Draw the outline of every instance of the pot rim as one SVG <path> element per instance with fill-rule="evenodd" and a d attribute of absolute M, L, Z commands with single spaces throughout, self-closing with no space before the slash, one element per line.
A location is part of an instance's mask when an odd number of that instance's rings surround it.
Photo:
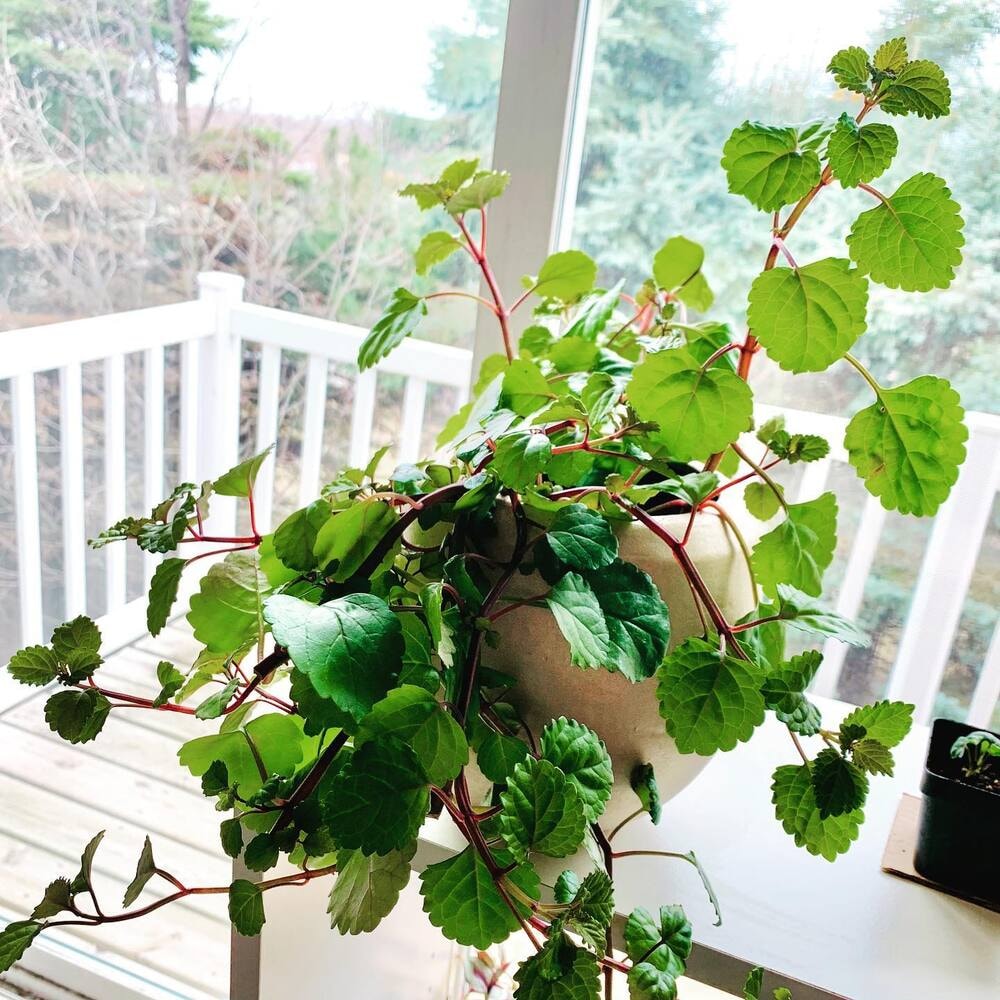
<path fill-rule="evenodd" d="M 1000 818 L 1000 792 L 971 785 L 952 775 L 945 773 L 940 762 L 950 760 L 950 747 L 957 736 L 979 731 L 990 732 L 1000 738 L 1000 733 L 945 718 L 933 719 L 920 789 L 924 795 L 936 798 L 947 798 L 957 803 L 963 802 L 969 805 L 984 806 L 997 811 Z"/>

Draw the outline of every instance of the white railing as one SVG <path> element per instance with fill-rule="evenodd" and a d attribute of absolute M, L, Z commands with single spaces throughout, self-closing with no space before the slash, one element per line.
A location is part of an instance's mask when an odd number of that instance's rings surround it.
<path fill-rule="evenodd" d="M 84 521 L 84 440 L 82 430 L 82 365 L 98 361 L 102 366 L 104 515 L 109 524 L 128 510 L 126 442 L 126 357 L 140 351 L 143 357 L 142 502 L 147 509 L 164 496 L 165 349 L 176 344 L 179 418 L 179 478 L 198 483 L 239 461 L 241 411 L 256 414 L 252 445 L 262 449 L 278 437 L 283 351 L 307 356 L 296 491 L 302 505 L 317 494 L 323 464 L 329 365 L 353 365 L 364 329 L 242 302 L 241 278 L 213 272 L 200 276 L 198 301 L 2 333 L 5 350 L 0 355 L 0 388 L 6 379 L 10 385 L 19 612 L 19 645 L 44 641 L 43 610 L 66 618 L 98 605 L 96 588 L 87 576 Z M 1000 417 L 970 412 L 968 457 L 952 495 L 934 520 L 889 685 L 889 694 L 915 702 L 921 719 L 928 719 L 940 687 L 1000 484 Z M 361 463 L 370 455 L 379 373 L 404 377 L 405 385 L 395 430 L 396 456 L 405 462 L 419 458 L 428 386 L 450 386 L 464 402 L 471 379 L 471 352 L 409 339 L 375 370 L 353 375 L 353 400 L 348 424 L 343 431 L 351 464 Z M 62 608 L 43 607 L 35 376 L 57 369 L 62 525 Z M 887 518 L 877 500 L 865 500 L 835 601 L 838 611 L 853 618 L 859 610 Z M 126 550 L 120 545 L 104 549 L 104 631 L 111 646 L 133 641 L 144 629 L 144 598 L 128 601 Z M 847 462 L 842 446 L 844 418 L 784 409 L 794 430 L 821 434 L 834 444 L 828 459 L 805 467 L 795 499 L 809 499 L 824 490 L 834 464 Z M 998 626 L 983 664 L 968 715 L 973 724 L 987 725 L 1000 696 L 1000 630 Z M 837 694 L 846 648 L 831 640 L 814 687 L 822 695 Z M 262 527 L 271 527 L 274 495 L 274 462 L 267 462 L 257 484 L 257 513 Z M 255 400 L 246 399 L 241 389 L 246 345 L 253 345 L 257 356 Z M 224 498 L 214 504 L 212 521 L 220 531 L 235 526 L 235 505 Z M 142 574 L 146 580 L 156 563 L 146 558 Z"/>

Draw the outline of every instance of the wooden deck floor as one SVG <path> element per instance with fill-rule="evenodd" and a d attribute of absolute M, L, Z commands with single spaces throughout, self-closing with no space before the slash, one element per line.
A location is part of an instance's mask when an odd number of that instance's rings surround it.
<path fill-rule="evenodd" d="M 71 747 L 49 731 L 42 714 L 47 689 L 0 714 L 0 910 L 23 917 L 35 906 L 51 878 L 77 873 L 80 851 L 97 831 L 107 830 L 95 863 L 95 882 L 112 910 L 134 873 L 145 834 L 151 835 L 156 861 L 188 884 L 226 884 L 231 878 L 230 864 L 218 848 L 219 816 L 192 777 L 176 763 L 176 748 L 187 739 L 212 732 L 210 725 L 182 715 L 134 710 L 114 711 L 96 742 Z M 123 957 L 186 982 L 207 994 L 228 996 L 229 927 L 224 896 L 210 896 L 174 903 L 142 919 L 91 929 L 75 929 L 74 934 L 110 961 Z M 156 693 L 155 667 L 160 659 L 169 659 L 181 668 L 191 663 L 197 648 L 182 618 L 165 629 L 157 639 L 145 639 L 112 655 L 101 669 L 101 676 L 115 687 L 140 694 Z M 161 890 L 150 887 L 142 897 L 151 900 Z"/>

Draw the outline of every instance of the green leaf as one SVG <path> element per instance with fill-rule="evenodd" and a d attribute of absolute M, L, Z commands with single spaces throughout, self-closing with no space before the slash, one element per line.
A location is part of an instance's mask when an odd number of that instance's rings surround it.
<path fill-rule="evenodd" d="M 150 838 L 146 835 L 143 848 L 138 861 L 135 875 L 125 891 L 122 906 L 126 909 L 136 901 L 144 888 L 157 871 Z"/>
<path fill-rule="evenodd" d="M 400 624 L 385 602 L 371 594 L 352 594 L 320 606 L 286 595 L 274 595 L 266 600 L 264 612 L 276 641 L 287 649 L 296 668 L 308 676 L 316 693 L 329 699 L 359 722 L 395 685 L 401 666 L 404 646 Z"/>
<path fill-rule="evenodd" d="M 533 433 L 529 431 L 517 431 L 500 438 L 497 442 L 490 467 L 505 485 L 515 489 L 522 489 L 534 483 L 538 475 L 545 469 L 552 457 L 552 445 L 550 439 L 543 433 Z"/>
<path fill-rule="evenodd" d="M 80 615 L 70 621 L 55 627 L 51 637 L 51 647 L 61 663 L 69 670 L 62 682 L 77 683 L 91 676 L 103 661 L 100 654 L 101 634 L 96 624 L 88 616 Z"/>
<path fill-rule="evenodd" d="M 542 265 L 533 288 L 536 294 L 544 298 L 555 298 L 565 301 L 573 301 L 592 289 L 597 275 L 597 264 L 586 254 L 577 250 L 568 250 L 551 254 Z"/>
<path fill-rule="evenodd" d="M 71 893 L 75 893 L 93 889 L 92 873 L 94 858 L 106 832 L 100 830 L 88 843 L 81 854 L 81 865 L 80 870 L 71 884 Z"/>
<path fill-rule="evenodd" d="M 846 814 L 863 807 L 868 793 L 868 779 L 861 769 L 843 757 L 836 748 L 826 747 L 818 753 L 811 766 L 811 773 L 814 797 L 822 819 Z"/>
<path fill-rule="evenodd" d="M 220 840 L 224 853 L 231 858 L 238 858 L 243 848 L 243 832 L 239 818 L 224 820 L 220 825 Z"/>
<path fill-rule="evenodd" d="M 579 574 L 569 571 L 551 589 L 546 600 L 560 630 L 570 647 L 571 663 L 580 667 L 596 668 L 604 666 L 610 650 L 610 634 L 606 618 L 596 595 L 588 582 Z"/>
<path fill-rule="evenodd" d="M 579 934 L 585 944 L 598 953 L 603 953 L 606 946 L 606 934 L 614 916 L 613 884 L 610 878 L 604 870 L 596 869 L 588 874 L 576 889 L 570 901 L 570 907 L 562 916 L 563 921 L 568 928 Z"/>
<path fill-rule="evenodd" d="M 195 712 L 195 717 L 201 720 L 210 720 L 218 718 L 224 713 L 239 686 L 239 679 L 233 679 L 212 694 L 199 705 Z"/>
<path fill-rule="evenodd" d="M 361 345 L 358 356 L 358 367 L 362 371 L 372 367 L 391 352 L 415 330 L 421 318 L 427 314 L 427 307 L 423 298 L 415 295 L 401 286 L 395 290 L 389 303 L 382 315 L 371 328 Z"/>
<path fill-rule="evenodd" d="M 643 809 L 648 813 L 654 825 L 659 823 L 662 813 L 661 799 L 652 764 L 645 763 L 635 765 L 630 774 L 630 784 L 639 799 Z"/>
<path fill-rule="evenodd" d="M 5 973 L 22 957 L 42 929 L 42 925 L 32 920 L 10 922 L 0 933 L 0 973 Z"/>
<path fill-rule="evenodd" d="M 902 702 L 881 701 L 854 709 L 843 721 L 842 726 L 864 726 L 866 738 L 875 740 L 890 749 L 899 744 L 908 733 L 912 725 L 913 705 Z"/>
<path fill-rule="evenodd" d="M 22 649 L 13 654 L 8 664 L 8 669 L 12 677 L 20 683 L 33 686 L 42 686 L 56 679 L 60 673 L 59 659 L 49 646 L 33 645 Z"/>
<path fill-rule="evenodd" d="M 890 114 L 903 115 L 913 112 L 920 117 L 929 119 L 948 115 L 950 109 L 951 93 L 948 80 L 940 66 L 930 60 L 915 60 L 905 64 L 893 78 L 888 78 L 882 83 L 879 107 Z"/>
<path fill-rule="evenodd" d="M 814 795 L 810 765 L 780 765 L 774 772 L 772 786 L 772 800 L 776 808 L 776 815 L 786 832 L 793 837 L 797 846 L 806 848 L 809 853 L 822 857 L 831 862 L 849 849 L 852 842 L 857 839 L 864 816 L 861 808 L 838 816 L 822 817 Z"/>
<path fill-rule="evenodd" d="M 485 864 L 473 846 L 469 846 L 459 854 L 426 868 L 420 877 L 425 911 L 433 925 L 440 928 L 445 937 L 460 944 L 482 949 L 504 941 L 520 927 L 518 920 L 499 893 Z M 539 890 L 538 877 L 530 866 L 517 867 L 505 877 L 531 898 L 537 899 Z M 515 899 L 514 903 L 523 918 L 529 915 L 529 908 Z"/>
<path fill-rule="evenodd" d="M 603 614 L 609 637 L 608 650 L 602 665 L 607 669 L 618 671 L 634 682 L 652 677 L 661 663 L 670 639 L 670 614 L 651 578 L 633 564 L 617 559 L 608 566 L 587 574 L 587 580 Z"/>
<path fill-rule="evenodd" d="M 633 966 L 628 973 L 629 996 L 631 1000 L 675 1000 L 677 993 L 676 977 L 669 971 L 659 969 L 649 962 L 642 962 Z"/>
<path fill-rule="evenodd" d="M 31 920 L 39 920 L 54 916 L 69 909 L 73 895 L 70 881 L 66 878 L 58 878 L 50 882 L 46 888 L 43 898 L 30 914 Z"/>
<path fill-rule="evenodd" d="M 833 492 L 827 492 L 812 501 L 787 505 L 785 520 L 758 540 L 752 551 L 752 565 L 759 584 L 766 594 L 775 595 L 778 584 L 787 584 L 816 597 L 821 593 L 823 573 L 832 561 L 836 540 L 837 503 Z"/>
<path fill-rule="evenodd" d="M 246 846 L 244 854 L 244 864 L 248 870 L 261 873 L 273 868 L 277 863 L 279 855 L 279 847 L 269 833 L 260 833 L 253 837 Z"/>
<path fill-rule="evenodd" d="M 746 508 L 751 515 L 762 521 L 768 521 L 778 512 L 780 505 L 779 496 L 784 496 L 784 490 L 779 486 L 779 494 L 768 484 L 754 481 L 747 484 L 744 490 L 743 497 Z"/>
<path fill-rule="evenodd" d="M 152 577 L 149 590 L 146 619 L 148 631 L 154 637 L 160 633 L 168 620 L 171 609 L 176 599 L 181 577 L 187 560 L 175 557 L 162 560 L 157 566 Z"/>
<path fill-rule="evenodd" d="M 516 860 L 526 861 L 530 853 L 535 851 L 553 857 L 565 857 L 574 852 L 582 843 L 586 827 L 584 806 L 576 787 L 563 772 L 549 761 L 529 758 L 515 767 L 500 798 L 503 808 L 500 817 L 500 828 L 503 837 Z"/>
<path fill-rule="evenodd" d="M 314 551 L 319 566 L 323 567 L 325 574 L 337 582 L 346 582 L 359 571 L 365 561 L 382 541 L 387 532 L 397 524 L 398 518 L 391 505 L 381 501 L 364 500 L 356 503 L 328 519 L 317 532 Z"/>
<path fill-rule="evenodd" d="M 791 627 L 807 633 L 836 638 L 851 645 L 863 647 L 868 645 L 868 636 L 851 621 L 818 600 L 786 584 L 777 584 L 777 603 L 761 607 L 760 617 L 776 615 Z"/>
<path fill-rule="evenodd" d="M 357 749 L 370 739 L 391 735 L 407 744 L 415 753 L 431 783 L 440 786 L 456 776 L 469 759 L 469 748 L 464 734 L 452 715 L 445 710 L 435 697 L 420 687 L 405 684 L 389 692 L 385 698 L 374 705 L 370 713 L 364 719 L 354 740 L 354 745 Z"/>
<path fill-rule="evenodd" d="M 554 393 L 536 363 L 523 359 L 516 359 L 503 367 L 502 388 L 502 402 L 515 413 L 521 416 L 528 416 L 547 404 L 554 397 Z"/>
<path fill-rule="evenodd" d="M 743 1000 L 760 1000 L 760 994 L 763 984 L 763 969 L 760 967 L 755 967 L 749 972 L 743 987 Z"/>
<path fill-rule="evenodd" d="M 474 176 L 470 182 L 456 192 L 447 202 L 445 208 L 450 214 L 455 215 L 484 207 L 487 203 L 503 194 L 510 180 L 510 175 L 504 171 L 482 171 Z"/>
<path fill-rule="evenodd" d="M 704 250 L 700 245 L 681 235 L 667 240 L 655 255 L 653 263 L 653 276 L 659 288 L 678 293 L 679 297 L 693 307 L 703 311 L 710 307 L 714 297 L 701 272 L 704 260 Z M 693 293 L 694 301 L 687 301 Z"/>
<path fill-rule="evenodd" d="M 647 963 L 659 970 L 671 973 L 675 977 L 683 973 L 686 961 L 692 949 L 692 928 L 681 906 L 661 906 L 656 916 L 641 907 L 634 909 L 628 918 L 624 930 L 624 939 L 627 954 L 631 961 Z"/>
<path fill-rule="evenodd" d="M 877 402 L 855 414 L 847 426 L 844 442 L 851 463 L 864 481 L 867 489 L 887 509 L 920 516 L 933 515 L 948 496 L 958 477 L 959 467 L 965 458 L 968 432 L 963 422 L 964 413 L 957 393 L 946 380 L 925 374 L 899 387 L 879 388 Z"/>
<path fill-rule="evenodd" d="M 230 885 L 228 910 L 230 919 L 239 934 L 245 936 L 258 936 L 265 922 L 265 917 L 262 891 L 257 884 L 243 879 L 237 879 Z"/>
<path fill-rule="evenodd" d="M 315 550 L 318 533 L 331 518 L 331 510 L 328 502 L 320 499 L 293 513 L 282 522 L 275 531 L 273 537 L 274 550 L 277 557 L 285 566 L 300 572 L 309 572 L 317 567 L 318 562 Z"/>
<path fill-rule="evenodd" d="M 756 727 L 764 721 L 764 701 L 760 691 L 761 673 L 754 664 L 728 654 L 721 654 L 718 646 L 699 638 L 690 638 L 668 655 L 658 673 L 659 683 L 657 691 L 661 714 L 666 721 L 666 732 L 673 737 L 680 752 L 710 755 L 719 750 L 731 750 L 740 742 L 748 740 Z"/>
<path fill-rule="evenodd" d="M 424 235 L 414 255 L 416 270 L 419 275 L 424 275 L 435 265 L 445 260 L 453 253 L 462 248 L 462 243 L 451 234 L 445 231 L 438 230 L 430 232 Z"/>
<path fill-rule="evenodd" d="M 868 282 L 846 259 L 828 258 L 797 268 L 775 268 L 762 273 L 754 280 L 749 294 L 748 321 L 754 334 L 767 350 L 770 357 L 784 369 L 795 373 L 823 371 L 850 349 L 866 328 Z"/>
<path fill-rule="evenodd" d="M 611 795 L 614 780 L 611 759 L 604 744 L 593 730 L 574 720 L 561 717 L 550 722 L 542 731 L 540 744 L 542 757 L 561 770 L 578 792 L 587 822 L 595 822 L 603 812 Z"/>
<path fill-rule="evenodd" d="M 517 986 L 514 993 L 514 1000 L 596 1000 L 600 982 L 600 969 L 596 956 L 585 949 L 574 946 L 563 939 L 556 941 L 552 947 L 558 947 L 561 953 L 557 960 L 558 978 L 552 979 L 547 961 L 553 961 L 552 956 L 545 951 L 534 954 L 521 963 L 515 975 Z"/>
<path fill-rule="evenodd" d="M 826 69 L 832 74 L 839 87 L 860 94 L 866 94 L 869 90 L 871 74 L 871 68 L 867 52 L 859 47 L 853 46 L 836 52 Z"/>
<path fill-rule="evenodd" d="M 793 128 L 766 126 L 756 122 L 746 121 L 732 132 L 724 147 L 722 165 L 727 175 L 730 192 L 743 196 L 762 211 L 773 212 L 801 198 L 820 181 L 820 160 L 815 150 L 799 148 L 797 131 Z"/>
<path fill-rule="evenodd" d="M 658 424 L 660 429 L 652 436 L 667 448 L 673 458 L 678 460 L 703 459 L 724 449 L 750 426 L 752 414 L 752 395 L 748 385 L 729 368 L 717 366 L 704 370 L 688 348 L 661 351 L 649 356 L 634 369 L 628 396 L 640 419 Z"/>
<path fill-rule="evenodd" d="M 157 666 L 157 679 L 161 689 L 153 701 L 153 707 L 159 707 L 164 705 L 172 699 L 183 686 L 186 677 L 169 662 L 164 660 L 159 662 Z"/>
<path fill-rule="evenodd" d="M 217 760 L 225 764 L 230 781 L 237 786 L 240 795 L 248 797 L 261 788 L 262 782 L 253 754 L 247 741 L 251 739 L 269 774 L 291 776 L 304 759 L 306 749 L 314 744 L 303 735 L 303 719 L 280 712 L 255 717 L 240 731 L 233 731 L 196 738 L 182 745 L 178 752 L 179 762 L 196 777 L 204 775 Z"/>
<path fill-rule="evenodd" d="M 883 124 L 872 124 L 861 126 L 848 114 L 844 112 L 839 119 L 827 144 L 827 155 L 831 169 L 844 188 L 853 188 L 876 179 L 887 170 L 896 154 L 898 146 L 898 135 L 891 126 Z"/>
<path fill-rule="evenodd" d="M 615 560 L 618 554 L 618 542 L 607 519 L 578 502 L 560 508 L 548 529 L 547 543 L 558 558 L 570 568 L 576 570 L 595 570 L 607 566 Z"/>
<path fill-rule="evenodd" d="M 854 744 L 851 751 L 854 764 L 863 771 L 872 774 L 893 775 L 894 761 L 891 751 L 883 744 L 876 740 L 865 738 Z"/>
<path fill-rule="evenodd" d="M 89 742 L 100 733 L 107 719 L 111 706 L 107 698 L 95 689 L 67 690 L 51 696 L 45 704 L 44 715 L 50 729 L 63 739 L 73 744 Z"/>
<path fill-rule="evenodd" d="M 384 736 L 367 742 L 355 752 L 348 763 L 331 781 L 323 798 L 324 813 L 331 836 L 344 848 L 359 849 L 366 854 L 385 855 L 394 850 L 400 850 L 414 840 L 428 811 L 429 797 L 427 777 L 414 751 L 406 744 L 393 737 Z"/>
<path fill-rule="evenodd" d="M 585 409 L 592 426 L 599 425 L 611 414 L 622 395 L 625 385 L 623 380 L 610 375 L 604 372 L 595 372 L 588 379 L 580 394 L 581 402 Z"/>
<path fill-rule="evenodd" d="M 373 931 L 385 916 L 391 912 L 410 879 L 410 863 L 416 851 L 416 844 L 412 843 L 400 851 L 393 851 L 383 856 L 366 856 L 359 851 L 340 851 L 337 858 L 338 874 L 329 895 L 327 911 L 330 915 L 332 927 L 341 933 L 354 935 Z"/>
<path fill-rule="evenodd" d="M 252 493 L 257 475 L 264 462 L 271 453 L 273 445 L 269 445 L 265 450 L 238 464 L 213 482 L 212 486 L 214 493 L 222 496 L 247 497 Z"/>
<path fill-rule="evenodd" d="M 623 282 L 620 282 L 606 291 L 596 290 L 585 298 L 574 315 L 572 322 L 565 331 L 564 338 L 580 339 L 594 343 L 600 333 L 604 331 L 614 314 L 620 300 L 620 294 Z"/>
<path fill-rule="evenodd" d="M 448 190 L 455 191 L 475 175 L 479 164 L 479 158 L 457 159 L 445 167 L 441 174 L 439 183 Z"/>
<path fill-rule="evenodd" d="M 822 654 L 815 650 L 808 650 L 779 664 L 767 672 L 762 688 L 766 707 L 773 710 L 789 712 L 793 711 L 796 705 L 796 696 L 801 694 L 812 682 L 822 662 Z"/>
<path fill-rule="evenodd" d="M 230 552 L 221 563 L 214 564 L 201 580 L 199 592 L 191 597 L 187 619 L 194 631 L 194 637 L 211 651 L 229 655 L 256 643 L 264 632 L 263 601 L 270 589 L 267 579 L 260 570 L 256 552 Z"/>
<path fill-rule="evenodd" d="M 517 764 L 526 760 L 529 755 L 529 749 L 521 739 L 490 731 L 480 740 L 476 750 L 477 765 L 487 779 L 495 783 L 505 783 Z"/>
<path fill-rule="evenodd" d="M 855 220 L 847 240 L 850 256 L 863 274 L 884 285 L 909 291 L 925 291 L 949 286 L 962 259 L 960 248 L 964 243 L 959 204 L 953 200 L 945 181 L 931 173 L 918 173 L 904 182 L 891 196 L 874 208 L 863 213 Z"/>
<path fill-rule="evenodd" d="M 908 53 L 905 37 L 896 37 L 885 42 L 876 50 L 872 61 L 875 69 L 883 72 L 898 73 L 908 61 Z"/>

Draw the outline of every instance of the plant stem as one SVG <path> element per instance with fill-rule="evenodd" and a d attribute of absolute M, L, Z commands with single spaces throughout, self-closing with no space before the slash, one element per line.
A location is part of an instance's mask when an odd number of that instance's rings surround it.
<path fill-rule="evenodd" d="M 346 731 L 340 731 L 317 759 L 308 773 L 283 806 L 280 814 L 270 831 L 272 835 L 282 830 L 291 823 L 295 807 L 308 798 L 316 788 L 337 755 L 350 738 Z"/>
<path fill-rule="evenodd" d="M 504 347 L 508 362 L 513 361 L 514 355 L 512 340 L 508 322 L 510 314 L 506 307 L 491 266 L 482 247 L 477 247 L 462 217 L 457 215 L 456 222 L 469 245 L 495 303 L 494 311 L 499 321 Z"/>
<path fill-rule="evenodd" d="M 449 290 L 429 294 L 423 297 L 426 300 L 448 297 L 460 297 L 473 300 L 482 305 L 495 314 L 497 314 L 497 309 L 495 305 L 482 297 L 475 294 L 456 290 Z"/>
<path fill-rule="evenodd" d="M 763 467 L 750 458 L 748 454 L 737 444 L 733 442 L 730 446 L 739 457 L 743 461 L 754 471 L 771 490 L 779 502 L 780 506 L 787 512 L 788 506 L 781 489 L 769 474 L 765 471 Z"/>
<path fill-rule="evenodd" d="M 865 366 L 856 358 L 849 353 L 845 353 L 843 357 L 847 362 L 859 372 L 872 389 L 877 398 L 881 396 L 881 387 Z"/>

